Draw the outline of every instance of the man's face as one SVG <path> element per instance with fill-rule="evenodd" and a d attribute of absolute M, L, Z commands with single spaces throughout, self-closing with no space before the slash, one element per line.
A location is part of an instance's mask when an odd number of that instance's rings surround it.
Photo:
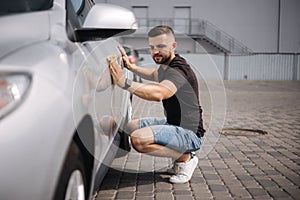
<path fill-rule="evenodd" d="M 166 34 L 162 34 L 154 37 L 149 37 L 149 44 L 151 55 L 156 64 L 168 64 L 174 54 L 174 49 L 175 51 L 176 44 L 173 37 Z"/>

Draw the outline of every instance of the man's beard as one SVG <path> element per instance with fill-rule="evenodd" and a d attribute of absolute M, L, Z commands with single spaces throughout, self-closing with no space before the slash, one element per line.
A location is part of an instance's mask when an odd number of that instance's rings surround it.
<path fill-rule="evenodd" d="M 168 64 L 169 60 L 170 62 L 171 56 L 170 54 L 168 57 L 163 57 L 163 56 L 159 54 L 154 54 L 156 55 L 152 55 L 154 56 L 152 57 L 155 63 L 158 64 Z M 161 60 L 159 61 L 155 59 L 155 56 L 161 56 Z"/>

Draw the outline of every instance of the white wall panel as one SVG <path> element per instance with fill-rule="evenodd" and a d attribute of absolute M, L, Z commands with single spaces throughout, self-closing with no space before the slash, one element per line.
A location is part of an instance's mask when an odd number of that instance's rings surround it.
<path fill-rule="evenodd" d="M 282 55 L 278 54 L 274 55 L 266 54 L 259 54 L 261 55 L 239 56 L 231 56 L 229 59 L 229 80 L 245 80 L 243 79 L 252 80 L 293 80 L 293 55 L 288 55 L 286 54 Z"/>
<path fill-rule="evenodd" d="M 294 54 L 277 54 L 273 55 L 267 54 L 260 55 L 242 56 L 229 56 L 229 80 L 293 80 L 293 76 Z M 224 76 L 224 55 L 197 54 L 181 54 L 193 67 L 199 79 L 204 80 L 222 80 Z M 157 67 L 149 54 L 143 54 L 140 56 L 144 58 L 144 60 L 141 64 L 145 67 Z M 300 81 L 300 55 L 298 55 L 297 72 L 296 78 Z"/>

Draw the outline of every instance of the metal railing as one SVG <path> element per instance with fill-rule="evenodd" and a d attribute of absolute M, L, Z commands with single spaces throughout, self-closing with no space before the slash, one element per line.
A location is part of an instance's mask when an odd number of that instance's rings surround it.
<path fill-rule="evenodd" d="M 227 53 L 248 54 L 253 51 L 230 35 L 221 30 L 217 27 L 208 21 L 199 19 L 174 18 L 150 18 L 152 19 L 144 18 L 139 18 L 138 23 L 140 28 L 147 27 L 151 27 L 162 24 L 170 26 L 178 33 L 185 34 L 195 39 L 204 39 L 218 47 Z M 141 33 L 144 31 L 140 31 L 137 33 Z"/>

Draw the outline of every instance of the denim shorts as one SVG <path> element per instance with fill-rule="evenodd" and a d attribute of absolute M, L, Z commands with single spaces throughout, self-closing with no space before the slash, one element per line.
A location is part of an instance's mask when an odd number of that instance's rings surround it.
<path fill-rule="evenodd" d="M 166 118 L 154 118 L 150 117 L 150 118 L 146 117 L 148 118 L 143 118 L 139 119 L 139 128 L 149 127 L 152 129 L 154 136 L 154 143 L 168 147 L 181 153 L 187 153 L 199 150 L 202 143 L 202 138 L 200 138 L 192 131 L 187 129 L 181 128 L 183 127 L 168 124 Z"/>

